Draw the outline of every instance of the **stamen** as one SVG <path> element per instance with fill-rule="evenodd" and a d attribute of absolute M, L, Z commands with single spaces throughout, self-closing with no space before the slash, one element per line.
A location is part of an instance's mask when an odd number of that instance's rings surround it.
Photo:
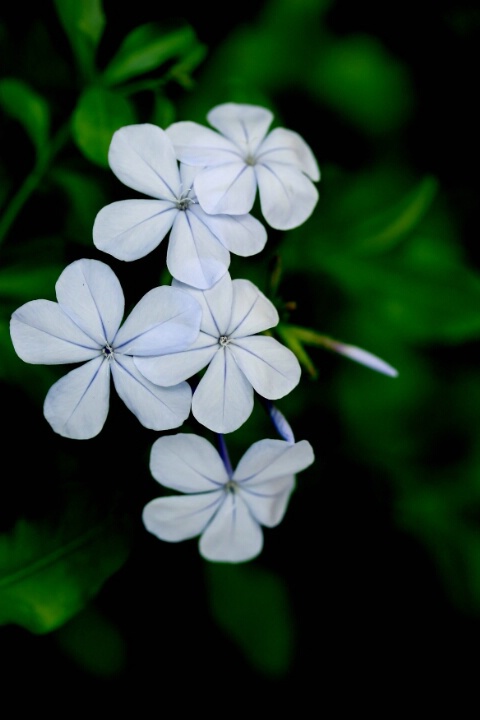
<path fill-rule="evenodd" d="M 114 351 L 112 347 L 108 344 L 102 349 L 102 351 L 105 356 L 107 360 L 112 360 L 114 355 Z"/>
<path fill-rule="evenodd" d="M 228 337 L 229 336 L 221 336 L 219 339 L 219 344 L 222 346 L 226 346 L 230 341 Z"/>

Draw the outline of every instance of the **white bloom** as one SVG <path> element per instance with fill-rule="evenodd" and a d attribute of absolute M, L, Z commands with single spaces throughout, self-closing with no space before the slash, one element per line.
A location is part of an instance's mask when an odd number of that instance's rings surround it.
<path fill-rule="evenodd" d="M 27 363 L 50 364 L 85 363 L 71 371 L 52 386 L 47 394 L 44 405 L 44 415 L 54 430 L 62 436 L 77 439 L 91 438 L 101 432 L 109 410 L 110 376 L 120 397 L 146 428 L 164 430 L 178 427 L 190 415 L 191 387 L 185 382 L 172 387 L 158 387 L 163 383 L 151 384 L 136 368 L 133 358 L 180 352 L 198 337 L 201 308 L 193 298 L 181 290 L 167 286 L 153 289 L 140 300 L 121 328 L 124 309 L 124 295 L 116 275 L 106 264 L 93 259 L 81 259 L 67 266 L 56 283 L 57 302 L 41 299 L 28 302 L 13 313 L 10 325 L 12 342 L 19 357 Z"/>
<path fill-rule="evenodd" d="M 279 320 L 276 308 L 255 285 L 246 279 L 232 280 L 228 273 L 209 290 L 201 291 L 173 281 L 173 286 L 183 289 L 199 302 L 202 308 L 202 317 L 199 336 L 190 348 L 168 357 L 135 358 L 135 363 L 140 372 L 151 381 L 175 384 L 207 367 L 192 397 L 192 413 L 199 422 L 215 432 L 228 433 L 238 429 L 250 416 L 254 403 L 254 390 L 261 396 L 270 400 L 282 398 L 299 383 L 301 372 L 300 364 L 293 352 L 271 337 L 257 334 L 276 325 Z"/>
<path fill-rule="evenodd" d="M 284 230 L 299 226 L 310 216 L 318 200 L 318 192 L 313 182 L 321 179 L 317 162 L 309 146 L 296 132 L 282 128 L 277 128 L 266 134 L 274 116 L 269 110 L 261 107 L 232 103 L 226 103 L 213 108 L 207 115 L 208 121 L 218 132 L 191 121 L 173 123 L 166 131 L 174 144 L 178 158 L 183 162 L 203 169 L 195 176 L 194 185 L 198 200 L 207 213 L 241 214 L 251 212 L 258 187 L 262 213 L 271 227 Z"/>
<path fill-rule="evenodd" d="M 164 486 L 187 494 L 154 499 L 146 505 L 143 512 L 143 521 L 148 531 L 165 541 L 176 542 L 201 535 L 199 546 L 200 554 L 209 561 L 240 562 L 253 559 L 262 551 L 263 535 L 261 526 L 274 527 L 283 519 L 295 482 L 295 474 L 312 464 L 314 460 L 313 449 L 308 441 L 293 443 L 280 440 L 266 439 L 254 443 L 241 459 L 233 473 L 228 472 L 218 452 L 206 439 L 192 434 L 178 434 L 159 438 L 153 445 L 150 460 L 150 469 L 154 478 Z"/>
<path fill-rule="evenodd" d="M 96 217 L 93 228 L 93 240 L 96 247 L 120 260 L 133 261 L 143 257 L 155 249 L 170 231 L 167 255 L 167 266 L 172 276 L 185 283 L 203 289 L 210 287 L 227 272 L 230 262 L 230 252 L 243 256 L 255 255 L 264 248 L 267 237 L 265 227 L 250 214 L 231 213 L 217 217 L 208 214 L 199 206 L 192 185 L 197 168 L 179 166 L 171 140 L 162 129 L 151 124 L 140 124 L 123 127 L 114 133 L 109 150 L 109 164 L 115 175 L 127 186 L 154 199 L 132 199 L 115 202 L 101 209 Z"/>

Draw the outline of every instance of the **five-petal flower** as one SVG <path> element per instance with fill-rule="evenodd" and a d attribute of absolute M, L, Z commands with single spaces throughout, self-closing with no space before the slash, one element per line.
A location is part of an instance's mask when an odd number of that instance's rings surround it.
<path fill-rule="evenodd" d="M 268 109 L 246 104 L 227 103 L 214 107 L 207 115 L 208 121 L 218 132 L 191 121 L 182 121 L 172 124 L 166 131 L 172 140 L 179 159 L 184 163 L 201 168 L 194 180 L 195 191 L 201 205 L 207 213 L 241 214 L 251 212 L 258 187 L 262 214 L 271 227 L 282 230 L 287 230 L 299 226 L 310 216 L 318 200 L 318 191 L 312 181 L 319 181 L 320 175 L 318 165 L 311 149 L 298 133 L 284 128 L 276 128 L 267 134 L 274 116 Z"/>
<path fill-rule="evenodd" d="M 109 150 L 109 164 L 115 175 L 127 186 L 154 199 L 133 199 L 114 202 L 101 209 L 94 220 L 93 239 L 96 247 L 120 260 L 133 261 L 143 257 L 155 249 L 170 231 L 167 253 L 167 266 L 172 276 L 184 283 L 202 289 L 209 288 L 224 275 L 230 265 L 230 252 L 242 256 L 249 256 L 258 253 L 264 248 L 267 238 L 266 230 L 258 220 L 247 213 L 232 213 L 215 216 L 207 214 L 198 203 L 193 188 L 193 180 L 198 168 L 179 166 L 172 141 L 160 127 L 148 123 L 123 127 L 114 133 Z"/>
<path fill-rule="evenodd" d="M 192 413 L 199 423 L 216 432 L 228 433 L 238 429 L 250 416 L 254 403 L 254 390 L 261 396 L 270 400 L 278 399 L 286 395 L 299 383 L 301 368 L 295 354 L 272 337 L 258 334 L 278 324 L 279 318 L 277 310 L 268 298 L 252 283 L 245 279 L 232 279 L 227 272 L 212 288 L 202 291 L 184 285 L 174 280 L 173 286 L 182 289 L 198 301 L 202 308 L 202 317 L 199 336 L 189 348 L 168 357 L 136 357 L 134 362 L 139 371 L 154 383 L 175 384 L 208 367 L 194 392 L 192 400 Z"/>
<path fill-rule="evenodd" d="M 154 478 L 164 486 L 187 494 L 153 499 L 143 509 L 143 521 L 148 531 L 165 541 L 176 542 L 200 535 L 199 552 L 207 560 L 237 563 L 253 559 L 261 552 L 263 545 L 263 534 L 261 526 L 274 527 L 283 519 L 295 482 L 295 474 L 312 464 L 314 460 L 313 450 L 308 440 L 292 443 L 281 440 L 265 439 L 254 443 L 243 456 L 232 474 L 228 472 L 217 450 L 205 439 L 196 435 L 182 433 L 158 438 L 153 445 L 150 458 L 150 469 Z"/>
<path fill-rule="evenodd" d="M 188 383 L 182 382 L 174 386 L 162 387 L 162 380 L 155 384 L 147 380 L 136 368 L 134 358 L 176 353 L 188 347 L 198 336 L 201 312 L 200 306 L 192 296 L 180 289 L 167 286 L 152 289 L 140 300 L 121 327 L 124 310 L 124 295 L 118 279 L 109 266 L 94 259 L 80 259 L 67 266 L 56 283 L 57 302 L 41 299 L 28 302 L 13 313 L 10 324 L 12 342 L 19 357 L 27 363 L 50 364 L 85 363 L 71 371 L 52 386 L 47 394 L 44 405 L 44 414 L 54 431 L 67 438 L 86 439 L 96 436 L 104 426 L 109 409 L 110 375 L 120 397 L 146 428 L 164 430 L 179 427 L 190 413 L 191 389 Z"/>

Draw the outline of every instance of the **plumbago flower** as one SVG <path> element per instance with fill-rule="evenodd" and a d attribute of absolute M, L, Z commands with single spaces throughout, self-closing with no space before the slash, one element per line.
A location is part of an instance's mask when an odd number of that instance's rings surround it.
<path fill-rule="evenodd" d="M 250 416 L 254 403 L 254 390 L 261 396 L 270 400 L 282 398 L 299 383 L 301 372 L 300 364 L 293 352 L 271 337 L 258 334 L 276 325 L 279 321 L 277 310 L 267 297 L 252 283 L 245 279 L 232 280 L 228 273 L 210 289 L 202 291 L 184 285 L 174 280 L 171 285 L 182 289 L 198 302 L 203 310 L 199 336 L 189 348 L 165 357 L 135 357 L 135 364 L 139 371 L 154 383 L 175 384 L 207 368 L 194 392 L 192 400 L 192 413 L 199 422 L 215 432 L 228 433 L 238 429 Z"/>
<path fill-rule="evenodd" d="M 80 367 L 72 370 L 51 387 L 44 402 L 44 414 L 54 431 L 65 437 L 76 439 L 87 439 L 96 436 L 104 426 L 109 409 L 110 375 L 120 397 L 145 427 L 156 430 L 166 430 L 180 426 L 190 413 L 191 389 L 186 381 L 166 388 L 150 382 L 136 368 L 133 358 L 180 352 L 198 337 L 201 308 L 192 296 L 177 288 L 166 286 L 153 289 L 140 300 L 121 327 L 124 310 L 124 295 L 118 279 L 109 266 L 94 259 L 81 259 L 67 266 L 56 283 L 57 302 L 41 299 L 28 302 L 13 313 L 10 324 L 11 337 L 16 353 L 27 363 L 52 364 L 85 363 Z"/>
<path fill-rule="evenodd" d="M 276 128 L 266 134 L 274 116 L 268 109 L 246 104 L 226 103 L 213 108 L 206 116 L 209 122 L 218 132 L 191 121 L 174 122 L 166 131 L 172 140 L 179 159 L 184 163 L 201 168 L 194 180 L 194 187 L 200 204 L 207 213 L 227 213 L 232 215 L 247 213 L 252 209 L 258 188 L 262 213 L 269 225 L 275 229 L 286 230 L 299 226 L 310 216 L 318 200 L 318 192 L 313 182 L 321 179 L 317 162 L 309 146 L 296 132 L 283 128 Z"/>
<path fill-rule="evenodd" d="M 288 442 L 282 440 L 266 439 L 254 443 L 244 455 L 233 473 L 230 465 L 207 440 L 196 435 L 182 433 L 159 438 L 153 445 L 150 458 L 150 469 L 154 479 L 164 486 L 186 494 L 182 495 L 157 498 L 148 503 L 143 510 L 143 521 L 148 531 L 165 541 L 177 542 L 200 535 L 199 552 L 207 560 L 237 563 L 253 559 L 261 552 L 263 545 L 263 534 L 261 526 L 272 527 L 278 525 L 284 516 L 288 502 L 295 485 L 295 474 L 312 464 L 314 460 L 313 449 L 308 441 Z"/>
<path fill-rule="evenodd" d="M 218 216 L 208 215 L 198 203 L 193 187 L 193 180 L 198 168 L 179 166 L 171 140 L 162 129 L 151 124 L 140 124 L 123 127 L 114 133 L 109 150 L 109 164 L 115 175 L 127 186 L 154 199 L 133 199 L 114 202 L 100 210 L 95 219 L 93 229 L 93 240 L 96 247 L 120 260 L 133 261 L 143 257 L 155 249 L 170 231 L 167 253 L 167 266 L 172 276 L 184 283 L 202 289 L 209 288 L 224 275 L 230 265 L 230 252 L 243 256 L 250 256 L 260 252 L 266 244 L 267 236 L 264 226 L 248 213 L 231 213 Z"/>

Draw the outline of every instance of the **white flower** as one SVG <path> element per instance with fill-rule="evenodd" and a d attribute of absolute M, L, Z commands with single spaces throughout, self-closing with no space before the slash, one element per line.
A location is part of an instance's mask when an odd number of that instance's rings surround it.
<path fill-rule="evenodd" d="M 293 352 L 271 337 L 257 334 L 277 325 L 279 318 L 276 308 L 255 285 L 246 279 L 232 280 L 228 273 L 209 290 L 201 291 L 173 281 L 173 286 L 183 289 L 199 302 L 202 308 L 202 317 L 199 336 L 190 348 L 168 357 L 136 358 L 135 363 L 140 372 L 153 382 L 177 383 L 208 367 L 193 394 L 192 413 L 197 420 L 211 430 L 221 433 L 229 433 L 239 428 L 250 416 L 254 403 L 254 390 L 261 396 L 270 400 L 282 398 L 299 383 L 301 372 L 300 364 Z"/>
<path fill-rule="evenodd" d="M 251 215 L 234 213 L 217 217 L 207 214 L 199 205 L 192 187 L 193 178 L 198 169 L 178 165 L 172 142 L 162 129 L 151 124 L 141 124 L 123 127 L 114 133 L 109 150 L 109 164 L 115 175 L 127 186 L 154 199 L 132 199 L 115 202 L 101 209 L 94 220 L 93 240 L 96 247 L 120 260 L 133 261 L 143 257 L 155 249 L 170 231 L 167 255 L 167 266 L 172 276 L 185 283 L 203 289 L 210 287 L 226 273 L 230 263 L 230 252 L 243 256 L 255 255 L 264 248 L 267 236 L 264 226 Z"/>
<path fill-rule="evenodd" d="M 164 430 L 178 427 L 190 415 L 191 387 L 185 382 L 172 387 L 161 387 L 148 381 L 135 367 L 134 358 L 181 351 L 198 337 L 201 309 L 193 297 L 178 289 L 167 286 L 153 289 L 140 300 L 120 328 L 124 310 L 124 295 L 117 277 L 106 264 L 93 259 L 80 259 L 65 268 L 55 286 L 58 303 L 43 299 L 28 302 L 13 313 L 10 325 L 11 338 L 16 352 L 26 363 L 51 364 L 64 364 L 84 362 L 82 366 L 72 370 L 49 389 L 44 404 L 44 415 L 54 430 L 62 436 L 77 439 L 92 438 L 100 432 L 106 420 L 109 408 L 110 376 L 120 397 L 146 428 Z"/>
<path fill-rule="evenodd" d="M 313 449 L 308 441 L 293 443 L 280 440 L 266 439 L 254 443 L 241 459 L 233 473 L 229 473 L 218 452 L 206 439 L 192 434 L 178 434 L 159 438 L 153 445 L 150 460 L 150 469 L 154 478 L 164 486 L 186 494 L 155 499 L 148 503 L 143 510 L 143 521 L 148 531 L 165 541 L 176 542 L 200 535 L 199 552 L 206 560 L 236 562 L 251 560 L 261 552 L 263 545 L 263 534 L 261 526 L 274 527 L 283 519 L 295 482 L 295 474 L 312 464 L 314 460 Z"/>
<path fill-rule="evenodd" d="M 207 213 L 220 213 L 239 214 L 248 213 L 252 209 L 258 187 L 262 213 L 271 227 L 284 230 L 299 226 L 310 216 L 318 200 L 318 192 L 312 181 L 320 180 L 320 172 L 315 158 L 309 146 L 296 132 L 282 128 L 277 128 L 266 134 L 274 116 L 268 109 L 250 105 L 227 103 L 213 108 L 207 115 L 208 121 L 218 132 L 191 121 L 183 121 L 172 124 L 166 131 L 173 142 L 179 159 L 184 163 L 203 168 L 195 177 L 194 185 L 198 200 Z"/>

